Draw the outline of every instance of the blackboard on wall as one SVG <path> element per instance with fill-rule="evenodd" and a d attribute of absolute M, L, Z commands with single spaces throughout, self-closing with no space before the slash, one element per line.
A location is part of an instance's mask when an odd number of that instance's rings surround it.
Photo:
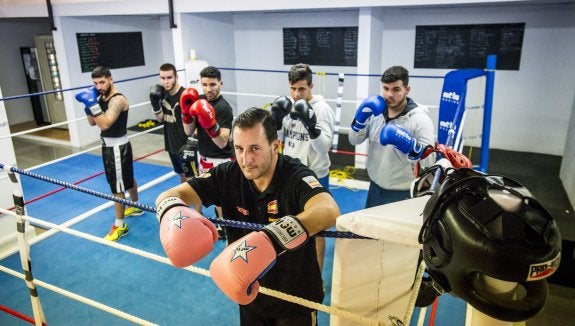
<path fill-rule="evenodd" d="M 284 65 L 291 65 L 299 63 L 306 63 L 312 65 L 339 66 L 357 66 L 358 27 L 321 27 L 319 28 L 283 28 L 283 39 Z"/>
<path fill-rule="evenodd" d="M 112 69 L 145 65 L 142 36 L 142 32 L 119 32 L 115 33 L 76 33 L 78 47 L 82 72 L 89 72 L 99 65 L 106 66 Z"/>
<path fill-rule="evenodd" d="M 414 68 L 439 68 L 448 69 L 485 68 L 487 55 L 493 54 L 497 55 L 497 70 L 519 70 L 525 23 L 510 23 L 506 24 L 453 25 L 416 26 Z"/>

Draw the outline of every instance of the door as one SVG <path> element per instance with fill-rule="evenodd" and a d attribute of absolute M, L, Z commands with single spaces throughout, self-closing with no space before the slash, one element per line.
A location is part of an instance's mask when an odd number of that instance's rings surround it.
<path fill-rule="evenodd" d="M 41 82 L 43 91 L 61 90 L 61 84 L 58 65 L 57 58 L 53 42 L 53 37 L 50 35 L 35 35 L 35 41 L 38 61 L 40 69 Z M 44 95 L 45 101 L 47 108 L 49 122 L 53 124 L 56 123 L 66 121 L 66 114 L 63 99 L 63 94 L 59 92 Z M 57 127 L 60 128 L 67 129 L 68 125 L 64 125 Z"/>

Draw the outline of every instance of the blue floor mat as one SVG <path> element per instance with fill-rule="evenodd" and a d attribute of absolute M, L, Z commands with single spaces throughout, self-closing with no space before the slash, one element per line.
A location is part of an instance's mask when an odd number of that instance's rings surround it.
<path fill-rule="evenodd" d="M 26 205 L 26 214 L 54 223 L 61 223 L 88 210 L 107 202 L 108 200 L 71 189 L 65 189 L 33 202 Z M 82 154 L 47 166 L 36 169 L 30 172 L 69 183 L 73 183 L 102 172 L 103 164 L 100 156 L 89 154 Z M 61 187 L 61 186 L 31 177 L 22 175 L 21 180 L 25 202 L 31 200 Z M 134 167 L 135 179 L 140 186 L 171 171 L 171 167 L 135 162 Z M 78 184 L 78 186 L 99 192 L 111 196 L 111 191 L 103 173 L 95 177 Z M 153 206 L 155 198 L 149 201 L 144 201 L 140 198 L 141 203 Z"/>
<path fill-rule="evenodd" d="M 238 307 L 222 293 L 209 278 L 119 250 L 62 233 L 58 233 L 32 246 L 30 254 L 35 278 L 160 325 L 239 325 Z M 131 325 L 133 323 L 40 287 L 38 291 L 48 325 Z M 65 190 L 27 205 L 29 215 L 55 223 L 61 223 L 101 204 L 107 200 L 70 190 Z M 126 219 L 131 233 L 119 243 L 165 257 L 159 239 L 157 219 L 153 213 L 147 212 L 143 215 Z M 102 164 L 98 156 L 84 154 L 76 160 L 63 163 L 65 167 L 55 168 L 51 166 L 33 172 L 68 182 L 73 182 L 98 172 Z M 29 293 L 24 281 L 0 272 L 0 304 L 32 316 Z M 72 228 L 101 238 L 107 233 L 114 219 L 113 205 L 76 224 Z M 342 214 L 362 209 L 365 203 L 366 191 L 353 191 L 344 187 L 330 190 L 339 205 Z M 167 167 L 135 162 L 135 174 L 140 186 L 170 171 Z M 327 290 L 324 304 L 330 303 L 334 239 L 327 238 L 324 267 L 324 280 Z M 159 193 L 178 184 L 179 178 L 175 176 L 140 193 L 140 202 L 152 206 Z M 27 200 L 59 187 L 28 180 L 23 185 Z M 84 187 L 109 194 L 104 175 L 80 184 Z M 225 241 L 218 241 L 213 251 L 195 265 L 208 270 L 210 263 L 225 246 Z M 19 254 L 14 254 L 0 261 L 3 266 L 21 272 Z M 0 325 L 29 325 L 24 322 L 0 311 Z M 329 325 L 329 315 L 320 311 L 318 316 L 319 325 Z M 214 216 L 212 208 L 204 210 L 205 216 Z M 464 325 L 449 318 L 451 325 Z M 442 308 L 452 314 L 454 310 Z M 437 321 L 442 314 L 438 311 Z"/>

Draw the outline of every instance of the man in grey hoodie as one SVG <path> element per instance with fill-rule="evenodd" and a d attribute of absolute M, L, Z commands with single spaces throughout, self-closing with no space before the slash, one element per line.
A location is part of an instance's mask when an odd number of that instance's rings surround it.
<path fill-rule="evenodd" d="M 357 145 L 369 138 L 369 144 L 367 162 L 367 170 L 370 181 L 369 189 L 365 207 L 368 208 L 410 198 L 410 183 L 415 179 L 414 168 L 425 146 L 434 144 L 435 137 L 434 126 L 429 116 L 427 107 L 417 103 L 408 96 L 410 90 L 408 70 L 401 66 L 393 66 L 386 70 L 381 77 L 382 95 L 369 97 L 358 108 L 352 123 L 348 141 L 353 145 Z M 420 161 L 423 167 L 428 166 L 434 163 L 434 155 L 430 155 L 427 159 Z M 398 148 L 398 142 L 409 146 Z"/>

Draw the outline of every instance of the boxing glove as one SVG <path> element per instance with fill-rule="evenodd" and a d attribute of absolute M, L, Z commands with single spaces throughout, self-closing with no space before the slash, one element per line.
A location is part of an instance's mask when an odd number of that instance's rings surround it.
<path fill-rule="evenodd" d="M 386 108 L 386 103 L 382 96 L 373 96 L 368 98 L 362 102 L 356 111 L 354 118 L 352 122 L 351 127 L 353 131 L 358 132 L 364 129 L 366 125 L 367 120 L 372 116 L 377 116 L 383 113 Z"/>
<path fill-rule="evenodd" d="M 304 99 L 300 99 L 294 103 L 290 112 L 290 116 L 292 119 L 301 121 L 305 128 L 306 128 L 311 139 L 316 139 L 321 134 L 321 130 L 316 128 L 317 119 L 314 110 L 308 102 Z"/>
<path fill-rule="evenodd" d="M 164 87 L 160 85 L 156 84 L 150 88 L 149 98 L 153 109 L 153 113 L 157 115 L 162 113 L 162 102 L 164 95 Z"/>
<path fill-rule="evenodd" d="M 283 120 L 286 115 L 290 113 L 292 104 L 291 100 L 287 96 L 282 96 L 275 99 L 270 108 L 272 116 L 276 122 L 276 130 L 281 130 L 283 126 Z"/>
<path fill-rule="evenodd" d="M 472 168 L 472 162 L 463 154 L 443 144 L 436 144 L 435 149 L 434 147 L 435 152 L 439 153 L 441 156 L 449 161 L 452 167 L 457 169 L 462 168 Z"/>
<path fill-rule="evenodd" d="M 407 154 L 408 158 L 412 160 L 416 160 L 421 159 L 433 152 L 433 146 L 424 146 L 417 141 L 407 130 L 396 124 L 392 123 L 384 125 L 380 133 L 380 145 L 392 145 L 405 154 Z"/>
<path fill-rule="evenodd" d="M 87 115 L 95 117 L 103 113 L 99 104 L 98 103 L 98 97 L 99 93 L 94 85 L 91 87 L 80 92 L 75 95 L 75 99 L 80 102 L 84 104 L 85 107 L 84 110 Z"/>
<path fill-rule="evenodd" d="M 195 118 L 195 114 L 191 108 L 193 104 L 199 99 L 198 91 L 194 88 L 190 87 L 185 89 L 182 93 L 180 97 L 180 105 L 183 123 L 187 124 L 191 124 Z"/>
<path fill-rule="evenodd" d="M 179 153 L 180 157 L 185 161 L 191 162 L 195 162 L 196 160 L 198 148 L 198 142 L 197 138 L 189 137 L 184 145 L 180 148 Z"/>
<path fill-rule="evenodd" d="M 156 210 L 158 219 L 160 223 L 160 237 L 161 243 L 167 256 L 173 265 L 179 268 L 191 265 L 206 256 L 213 248 L 214 243 L 218 241 L 218 234 L 214 225 L 197 211 L 188 207 L 179 197 L 167 197 L 158 203 Z"/>
<path fill-rule="evenodd" d="M 259 279 L 265 275 L 273 266 L 279 254 L 299 248 L 305 244 L 308 238 L 308 234 L 302 223 L 294 216 L 288 215 L 264 227 L 259 231 L 250 233 L 226 247 L 212 262 L 210 266 L 210 275 L 218 287 L 231 299 L 239 304 L 245 305 L 251 303 L 256 297 L 259 291 Z"/>
<path fill-rule="evenodd" d="M 208 101 L 204 99 L 200 99 L 192 104 L 192 112 L 195 112 L 197 115 L 199 124 L 208 134 L 212 138 L 218 137 L 221 131 L 218 122 L 217 124 L 216 116 L 214 108 L 210 105 Z"/>

